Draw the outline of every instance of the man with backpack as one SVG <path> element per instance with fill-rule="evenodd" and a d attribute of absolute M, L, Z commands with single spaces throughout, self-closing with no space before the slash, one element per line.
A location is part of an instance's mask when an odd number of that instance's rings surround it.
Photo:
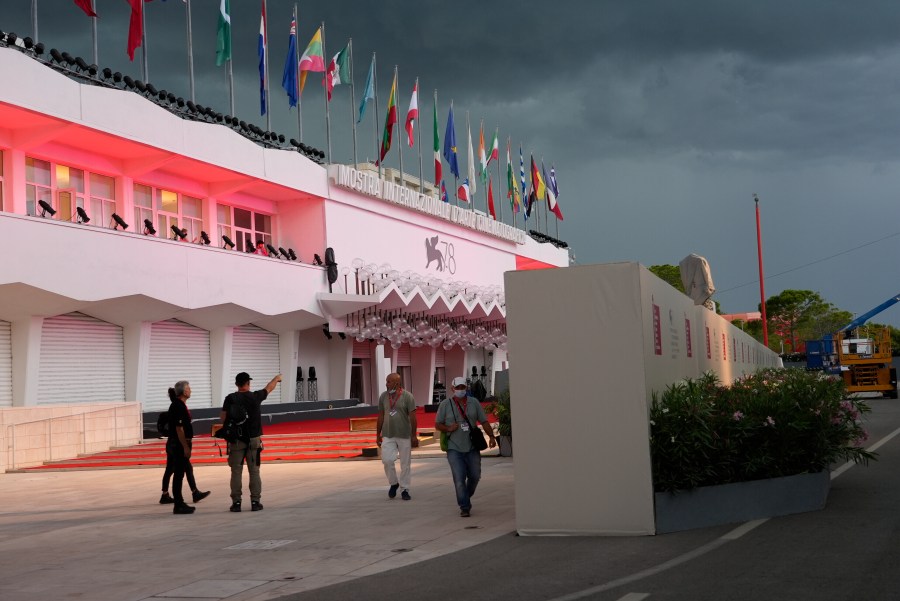
<path fill-rule="evenodd" d="M 224 430 L 234 431 L 236 435 L 228 437 L 228 463 L 231 469 L 230 487 L 232 503 L 230 512 L 241 512 L 243 463 L 247 463 L 252 512 L 262 510 L 261 493 L 260 463 L 262 447 L 261 404 L 282 380 L 281 374 L 276 375 L 263 389 L 252 392 L 250 388 L 251 377 L 245 372 L 241 372 L 236 375 L 235 384 L 238 390 L 225 398 L 220 416 Z"/>

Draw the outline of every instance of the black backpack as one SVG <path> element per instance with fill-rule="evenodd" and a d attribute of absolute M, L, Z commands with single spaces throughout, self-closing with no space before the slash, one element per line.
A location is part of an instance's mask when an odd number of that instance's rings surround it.
<path fill-rule="evenodd" d="M 170 433 L 169 415 L 167 411 L 163 411 L 158 417 L 157 424 L 157 429 L 159 434 L 163 437 L 168 437 Z"/>
<path fill-rule="evenodd" d="M 227 442 L 232 443 L 241 440 L 248 443 L 249 439 L 246 433 L 246 424 L 248 417 L 247 409 L 242 401 L 235 399 L 230 405 L 225 421 L 222 427 L 216 431 L 215 436 L 223 439 Z"/>

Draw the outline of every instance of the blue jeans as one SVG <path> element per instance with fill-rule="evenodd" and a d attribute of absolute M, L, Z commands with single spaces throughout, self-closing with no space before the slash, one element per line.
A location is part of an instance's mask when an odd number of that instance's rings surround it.
<path fill-rule="evenodd" d="M 450 466 L 455 488 L 457 502 L 461 510 L 471 510 L 471 498 L 474 494 L 481 476 L 481 454 L 476 450 L 465 453 L 450 449 L 447 453 L 448 462 Z"/>

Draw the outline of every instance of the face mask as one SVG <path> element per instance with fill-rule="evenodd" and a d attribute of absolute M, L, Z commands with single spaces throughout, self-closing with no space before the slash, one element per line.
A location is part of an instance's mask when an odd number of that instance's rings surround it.
<path fill-rule="evenodd" d="M 393 394 L 397 391 L 396 387 L 388 387 L 387 390 L 388 393 Z"/>
<path fill-rule="evenodd" d="M 455 390 L 453 395 L 457 398 L 465 398 L 467 395 L 467 391 L 465 390 Z"/>

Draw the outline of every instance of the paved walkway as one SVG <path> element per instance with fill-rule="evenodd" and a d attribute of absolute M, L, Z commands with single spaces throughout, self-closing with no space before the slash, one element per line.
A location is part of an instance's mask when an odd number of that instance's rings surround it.
<path fill-rule="evenodd" d="M 83 599 L 94 601 L 195 600 L 262 601 L 324 601 L 464 598 L 468 601 L 575 601 L 741 601 L 875 601 L 900 599 L 900 477 L 900 402 L 880 399 L 871 401 L 870 445 L 878 445 L 879 462 L 836 471 L 827 507 L 823 511 L 653 537 L 514 537 L 512 459 L 484 457 L 484 478 L 476 496 L 472 519 L 458 518 L 446 459 L 417 455 L 413 462 L 413 501 L 389 500 L 379 461 L 263 464 L 264 512 L 228 513 L 227 466 L 198 467 L 195 471 L 202 488 L 214 491 L 193 516 L 173 516 L 170 507 L 157 505 L 160 469 L 0 474 L 0 597 L 3 601 Z M 579 494 L 576 487 L 558 494 Z"/>
<path fill-rule="evenodd" d="M 379 460 L 277 464 L 263 464 L 263 512 L 228 513 L 228 466 L 195 467 L 195 475 L 201 489 L 213 491 L 192 516 L 175 516 L 171 507 L 157 504 L 163 469 L 144 469 L 33 473 L 0 475 L 3 502 L 0 519 L 0 598 L 4 601 L 87 599 L 94 601 L 124 601 L 150 599 L 218 599 L 262 601 L 399 567 L 462 549 L 511 532 L 514 528 L 512 462 L 507 458 L 484 457 L 482 483 L 475 497 L 472 519 L 459 518 L 449 468 L 439 449 L 424 448 L 413 461 L 413 501 L 389 500 L 383 469 Z"/>

